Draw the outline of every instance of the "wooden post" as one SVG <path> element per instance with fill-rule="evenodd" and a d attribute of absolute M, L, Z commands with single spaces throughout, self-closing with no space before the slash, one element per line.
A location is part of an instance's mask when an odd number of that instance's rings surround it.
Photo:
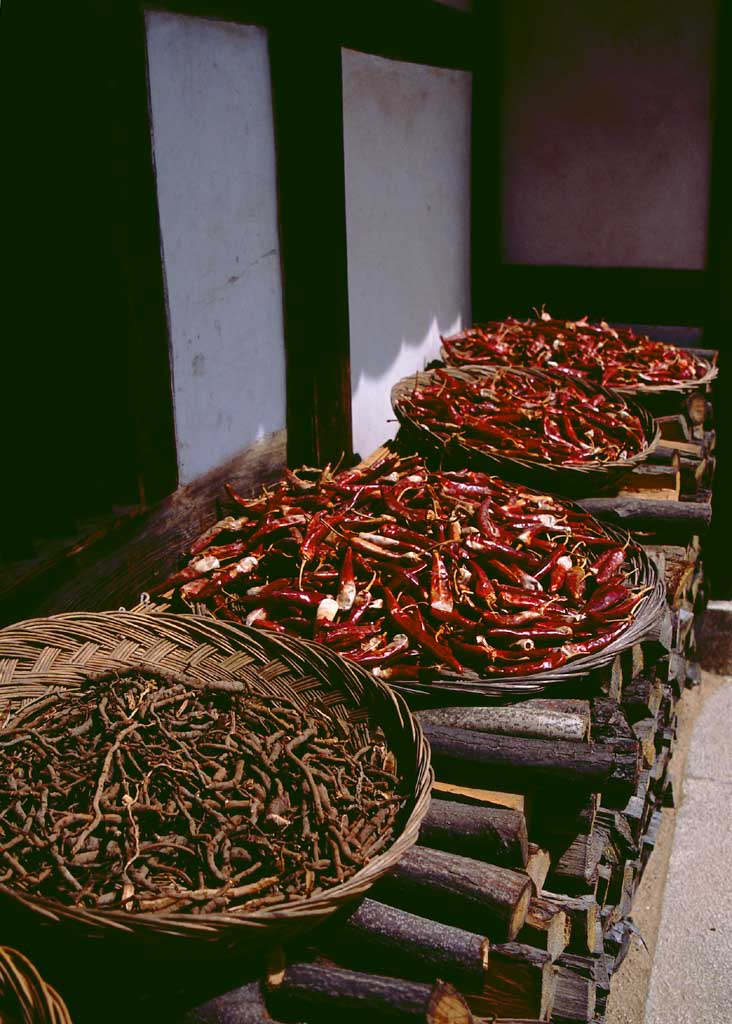
<path fill-rule="evenodd" d="M 285 324 L 288 462 L 322 465 L 350 457 L 352 451 L 349 334 L 344 171 L 341 48 L 329 22 L 319 20 L 317 33 L 311 29 L 312 12 L 295 4 L 284 19 L 275 21 L 269 33 L 277 162 Z"/>

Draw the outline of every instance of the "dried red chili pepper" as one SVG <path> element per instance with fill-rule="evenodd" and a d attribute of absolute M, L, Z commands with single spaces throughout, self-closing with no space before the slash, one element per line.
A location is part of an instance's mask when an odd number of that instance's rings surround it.
<path fill-rule="evenodd" d="M 492 676 L 507 668 L 516 676 L 577 655 L 598 637 L 600 648 L 635 612 L 643 593 L 629 584 L 623 572 L 626 553 L 591 517 L 553 498 L 478 472 L 431 472 L 411 456 L 403 465 L 392 457 L 381 464 L 386 478 L 377 469 L 364 476 L 352 469 L 347 476 L 305 469 L 288 475 L 261 499 L 253 499 L 246 516 L 224 518 L 191 546 L 192 559 L 158 589 L 174 588 L 174 600 L 203 602 L 214 614 L 268 629 L 316 638 L 386 678 L 421 679 L 466 664 Z M 449 382 L 444 385 L 455 403 L 459 397 Z M 216 543 L 223 533 L 228 543 Z"/>
<path fill-rule="evenodd" d="M 524 321 L 512 318 L 483 325 L 442 340 L 448 363 L 460 367 L 489 365 L 536 366 L 553 368 L 574 379 L 592 380 L 605 386 L 633 388 L 647 384 L 678 384 L 701 379 L 707 372 L 708 366 L 692 353 L 638 334 L 629 328 L 611 328 L 607 323 L 591 324 L 586 318 L 573 322 L 554 318 L 543 312 L 540 319 Z"/>

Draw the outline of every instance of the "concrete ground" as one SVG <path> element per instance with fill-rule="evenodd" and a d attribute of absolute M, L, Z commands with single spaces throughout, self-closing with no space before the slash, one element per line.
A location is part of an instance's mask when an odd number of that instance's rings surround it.
<path fill-rule="evenodd" d="M 723 640 L 729 643 L 731 618 L 709 628 L 702 647 L 704 663 L 731 674 L 703 673 L 701 686 L 685 693 L 677 709 L 679 720 L 678 740 L 671 767 L 678 808 L 665 811 L 656 846 L 635 899 L 632 916 L 646 944 L 634 937 L 631 952 L 613 979 L 606 1024 L 727 1024 L 732 1020 L 732 880 L 729 869 L 732 858 L 732 664 L 721 657 Z"/>
<path fill-rule="evenodd" d="M 732 880 L 729 867 L 732 860 L 732 680 L 728 680 L 706 699 L 693 729 L 664 896 L 659 935 L 651 977 L 645 1017 L 646 1024 L 727 1024 L 732 1018 Z"/>

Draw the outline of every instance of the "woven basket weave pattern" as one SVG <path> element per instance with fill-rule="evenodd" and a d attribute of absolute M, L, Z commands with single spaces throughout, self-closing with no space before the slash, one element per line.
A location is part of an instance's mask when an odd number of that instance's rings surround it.
<path fill-rule="evenodd" d="M 516 677 L 494 677 L 483 679 L 457 675 L 448 670 L 439 678 L 424 684 L 411 681 L 401 684 L 396 679 L 389 682 L 403 693 L 431 697 L 433 704 L 448 706 L 456 702 L 479 704 L 483 700 L 490 703 L 514 701 L 518 698 L 535 696 L 560 684 L 581 680 L 591 672 L 609 665 L 618 654 L 640 642 L 658 639 L 663 617 L 667 609 L 666 588 L 655 563 L 641 547 L 631 547 L 626 556 L 630 566 L 628 582 L 635 587 L 648 589 L 631 625 L 614 640 L 598 651 L 577 657 L 563 665 L 545 672 Z M 606 533 L 622 544 L 627 540 L 627 535 L 603 523 Z M 567 501 L 570 507 L 578 507 Z"/>
<path fill-rule="evenodd" d="M 390 847 L 345 882 L 321 894 L 251 912 L 236 911 L 192 916 L 178 913 L 135 914 L 70 907 L 0 886 L 0 895 L 57 922 L 78 926 L 82 934 L 127 934 L 138 939 L 190 938 L 234 945 L 282 940 L 288 933 L 314 925 L 344 903 L 363 895 L 374 881 L 388 870 L 417 839 L 420 822 L 427 809 L 432 780 L 428 746 L 402 698 L 356 665 L 350 664 L 317 644 L 281 636 L 274 637 L 218 620 L 187 615 L 114 613 L 73 613 L 20 623 L 0 631 L 0 697 L 14 714 L 34 700 L 60 689 L 76 687 L 91 674 L 134 665 L 193 676 L 202 681 L 242 679 L 263 696 L 289 701 L 301 709 L 316 706 L 351 724 L 354 741 L 367 734 L 369 726 L 381 726 L 411 794 L 401 815 L 401 830 Z"/>
<path fill-rule="evenodd" d="M 705 372 L 703 376 L 694 380 L 682 381 L 672 384 L 649 384 L 640 382 L 634 385 L 629 385 L 614 387 L 613 390 L 620 392 L 627 398 L 637 397 L 640 401 L 644 396 L 662 395 L 674 393 L 681 395 L 690 394 L 697 390 L 705 389 L 717 376 L 718 368 L 699 355 L 695 357 L 705 366 Z M 449 368 L 470 369 L 472 364 L 468 361 L 455 363 L 444 346 L 440 348 L 440 357 Z M 450 336 L 446 340 L 451 342 L 462 339 L 469 331 Z"/>
<path fill-rule="evenodd" d="M 414 419 L 406 409 L 404 401 L 415 388 L 435 383 L 435 371 L 424 371 L 402 379 L 395 384 L 391 393 L 391 404 L 401 424 L 411 432 L 418 448 L 441 453 L 445 461 L 457 468 L 464 468 L 468 465 L 537 487 L 551 487 L 560 493 L 595 492 L 608 486 L 619 477 L 646 459 L 661 440 L 660 430 L 648 410 L 624 396 L 631 412 L 639 418 L 647 443 L 641 451 L 620 462 L 592 462 L 575 466 L 550 463 L 543 459 L 506 451 L 488 451 L 475 444 L 444 440 L 430 429 Z M 448 367 L 450 375 L 470 383 L 481 378 L 492 379 L 496 374 L 505 371 L 505 367 L 462 369 Z M 541 371 L 512 368 L 512 372 L 544 380 L 548 375 Z M 617 400 L 618 396 L 605 389 L 598 389 L 609 398 Z"/>
<path fill-rule="evenodd" d="M 0 1023 L 5 1024 L 72 1024 L 66 1005 L 56 991 L 43 979 L 34 966 L 24 955 L 12 948 L 0 946 Z"/>

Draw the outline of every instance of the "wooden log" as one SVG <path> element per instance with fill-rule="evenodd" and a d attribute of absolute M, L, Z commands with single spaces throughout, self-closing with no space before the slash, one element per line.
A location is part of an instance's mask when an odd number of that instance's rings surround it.
<path fill-rule="evenodd" d="M 643 672 L 645 665 L 644 653 L 642 644 L 638 643 L 633 645 L 622 652 L 620 656 L 623 675 L 623 684 L 632 681 L 635 677 Z"/>
<path fill-rule="evenodd" d="M 704 426 L 705 420 L 711 419 L 711 403 L 708 402 L 703 392 L 693 392 L 686 398 L 686 414 L 689 421 L 693 424 Z"/>
<path fill-rule="evenodd" d="M 633 730 L 639 742 L 644 766 L 648 768 L 653 768 L 656 758 L 656 736 L 658 729 L 658 725 L 655 717 L 638 720 L 633 726 Z"/>
<path fill-rule="evenodd" d="M 597 887 L 595 892 L 595 896 L 599 906 L 604 909 L 608 901 L 608 893 L 612 876 L 612 869 L 608 864 L 601 863 L 598 867 L 597 872 L 598 876 Z"/>
<path fill-rule="evenodd" d="M 530 800 L 526 794 L 491 790 L 479 787 L 465 786 L 436 780 L 433 785 L 432 795 L 439 799 L 447 799 L 473 806 L 500 807 L 516 810 L 523 813 L 527 818 L 530 811 Z"/>
<path fill-rule="evenodd" d="M 338 963 L 355 969 L 422 982 L 432 982 L 436 977 L 448 982 L 462 992 L 483 993 L 486 984 L 489 958 L 489 941 L 486 937 L 367 899 L 344 921 L 332 922 L 318 931 L 314 937 L 317 946 Z"/>
<path fill-rule="evenodd" d="M 619 866 L 619 870 L 613 872 L 609 894 L 609 901 L 616 905 L 618 919 L 628 914 L 631 910 L 632 900 L 636 886 L 636 876 L 639 866 L 638 861 L 628 860 Z"/>
<path fill-rule="evenodd" d="M 619 481 L 617 491 L 618 495 L 626 495 L 643 500 L 674 501 L 678 500 L 681 487 L 681 478 L 678 455 L 676 461 L 670 465 L 643 463 L 623 475 Z"/>
<path fill-rule="evenodd" d="M 669 467 L 678 467 L 679 463 L 679 453 L 675 448 L 669 447 L 659 444 L 647 457 L 643 465 L 659 465 Z"/>
<path fill-rule="evenodd" d="M 654 672 L 639 674 L 624 687 L 622 703 L 623 710 L 628 720 L 632 724 L 644 718 L 655 717 L 660 708 L 663 692 L 663 687 L 656 677 Z"/>
<path fill-rule="evenodd" d="M 537 699 L 503 707 L 450 707 L 417 712 L 416 716 L 423 725 L 454 727 L 495 734 L 574 741 L 584 741 L 588 739 L 590 726 L 590 709 L 588 701 L 572 700 L 549 700 Z"/>
<path fill-rule="evenodd" d="M 560 787 L 545 787 L 541 793 L 541 800 L 537 799 L 533 805 L 529 828 L 531 834 L 539 844 L 551 849 L 556 849 L 563 840 L 570 840 L 579 834 L 588 834 L 593 828 L 600 799 L 600 793 L 569 792 Z"/>
<path fill-rule="evenodd" d="M 673 626 L 673 611 L 667 606 L 657 621 L 654 639 L 645 640 L 641 645 L 643 653 L 643 671 L 650 671 L 661 657 L 665 656 L 672 648 Z"/>
<path fill-rule="evenodd" d="M 550 956 L 547 952 L 517 943 L 508 943 L 492 946 L 486 988 L 482 997 L 467 996 L 472 1011 L 482 1017 L 511 1016 L 535 1018 L 546 1020 L 551 1012 L 554 1000 L 556 980 Z"/>
<path fill-rule="evenodd" d="M 566 892 L 572 895 L 595 894 L 598 878 L 598 870 L 608 838 L 607 833 L 596 825 L 591 834 L 576 837 L 554 861 L 547 883 L 552 891 Z"/>
<path fill-rule="evenodd" d="M 565 951 L 570 940 L 571 930 L 570 918 L 560 905 L 541 897 L 535 897 L 530 902 L 525 924 L 517 936 L 519 942 L 548 952 L 553 962 Z"/>
<path fill-rule="evenodd" d="M 686 652 L 688 638 L 693 629 L 695 617 L 694 612 L 681 607 L 678 611 L 677 649 Z"/>
<path fill-rule="evenodd" d="M 562 955 L 559 961 L 560 966 L 572 971 L 582 977 L 592 980 L 597 986 L 606 990 L 609 989 L 610 980 L 601 954 L 589 956 L 567 953 Z"/>
<path fill-rule="evenodd" d="M 432 749 L 432 760 L 437 776 L 442 780 L 465 785 L 477 785 L 488 782 L 523 791 L 535 790 L 548 783 L 576 786 L 587 791 L 613 792 L 623 805 L 636 787 L 638 775 L 637 751 L 616 750 L 609 745 L 591 744 L 500 736 L 495 736 L 439 726 L 425 726 L 425 734 Z"/>
<path fill-rule="evenodd" d="M 690 433 L 689 426 L 683 414 L 674 414 L 655 417 L 656 425 L 660 431 L 661 437 L 664 442 L 671 441 L 688 441 L 690 438 Z"/>
<path fill-rule="evenodd" d="M 683 536 L 706 533 L 711 522 L 712 511 L 711 504 L 705 501 L 656 501 L 625 497 L 597 497 L 579 500 L 579 504 L 589 513 L 601 519 L 628 529 Z"/>
<path fill-rule="evenodd" d="M 598 824 L 608 833 L 614 845 L 620 852 L 623 857 L 636 857 L 639 849 L 624 814 L 620 811 L 600 808 L 597 815 Z"/>
<path fill-rule="evenodd" d="M 593 737 L 598 745 L 608 744 L 614 749 L 618 748 L 631 750 L 637 747 L 637 741 L 623 712 L 616 702 L 605 698 L 595 698 L 592 703 L 592 721 Z"/>
<path fill-rule="evenodd" d="M 445 799 L 433 801 L 421 826 L 419 842 L 425 846 L 450 852 L 507 867 L 524 868 L 528 858 L 528 839 L 525 816 L 522 812 L 507 808 L 475 807 Z"/>
<path fill-rule="evenodd" d="M 642 838 L 641 855 L 642 860 L 647 858 L 654 847 L 655 847 L 662 818 L 662 812 L 659 808 L 652 812 L 649 824 L 645 833 Z"/>
<path fill-rule="evenodd" d="M 647 798 L 651 777 L 649 769 L 644 769 L 641 773 L 636 791 L 622 811 L 631 832 L 636 843 L 640 842 L 646 815 L 647 805 Z"/>
<path fill-rule="evenodd" d="M 301 1020 L 358 1024 L 372 1024 L 375 1020 L 398 1024 L 446 1024 L 471 1024 L 473 1018 L 465 1000 L 451 985 L 438 981 L 432 986 L 389 977 L 363 973 L 316 963 L 298 963 L 287 967 L 280 982 L 269 991 L 267 1002 L 269 1008 L 285 1020 Z"/>
<path fill-rule="evenodd" d="M 543 899 L 547 900 L 559 906 L 567 915 L 570 921 L 571 927 L 568 950 L 582 955 L 597 952 L 597 926 L 599 918 L 599 909 L 596 901 L 593 896 L 589 895 L 574 897 L 564 894 L 559 894 L 545 890 L 541 895 Z"/>
<path fill-rule="evenodd" d="M 535 843 L 529 843 L 529 854 L 525 867 L 525 871 L 532 881 L 537 892 L 541 891 L 550 869 L 551 865 L 551 855 L 549 851 L 539 846 Z"/>
<path fill-rule="evenodd" d="M 680 457 L 679 463 L 680 485 L 682 493 L 693 495 L 703 486 L 709 475 L 709 460 L 705 457 L 698 459 L 688 456 Z"/>
<path fill-rule="evenodd" d="M 687 658 L 684 655 L 676 652 L 671 652 L 669 660 L 669 667 L 668 680 L 673 686 L 673 690 L 676 697 L 679 697 L 685 685 L 688 674 Z"/>
<path fill-rule="evenodd" d="M 595 983 L 574 973 L 566 968 L 559 967 L 557 971 L 556 991 L 553 1014 L 551 1019 L 554 1024 L 575 1024 L 575 1022 L 588 1022 L 593 1020 L 596 1006 L 596 988 Z"/>
<path fill-rule="evenodd" d="M 244 985 L 212 999 L 190 1010 L 179 1020 L 179 1024 L 253 1024 L 277 1024 L 268 1012 L 260 983 L 258 981 Z"/>
<path fill-rule="evenodd" d="M 656 417 L 657 424 L 660 428 L 663 447 L 670 447 L 686 454 L 701 456 L 708 442 L 706 436 L 710 431 L 705 431 L 702 423 L 693 425 L 699 429 L 691 428 L 684 416 Z"/>
<path fill-rule="evenodd" d="M 665 787 L 667 771 L 670 758 L 670 748 L 663 746 L 657 754 L 653 765 L 651 769 L 651 787 L 653 792 L 658 796 L 663 793 Z"/>
<path fill-rule="evenodd" d="M 419 915 L 428 906 L 431 917 L 438 921 L 489 936 L 494 941 L 509 941 L 515 938 L 525 920 L 532 893 L 532 882 L 526 874 L 443 851 L 417 846 L 408 851 L 390 873 L 378 881 L 372 891 L 375 899 Z"/>
<path fill-rule="evenodd" d="M 598 693 L 616 701 L 620 700 L 623 683 L 623 673 L 621 660 L 618 654 L 610 664 L 594 670 L 588 675 L 592 693 Z M 590 724 L 590 736 L 592 731 Z"/>

